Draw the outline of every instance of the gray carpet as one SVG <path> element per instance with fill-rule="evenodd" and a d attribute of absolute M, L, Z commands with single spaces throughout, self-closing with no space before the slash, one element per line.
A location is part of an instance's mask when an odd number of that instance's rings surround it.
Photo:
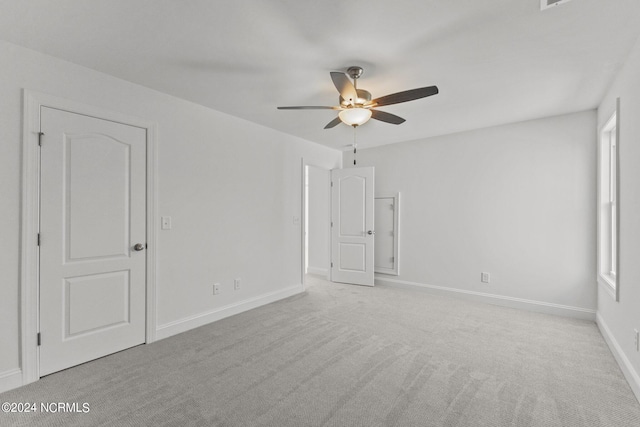
<path fill-rule="evenodd" d="M 307 292 L 149 345 L 141 346 L 45 377 L 38 382 L 0 395 L 0 402 L 50 402 L 89 403 L 89 413 L 35 414 L 0 414 L 0 424 L 15 426 L 315 426 L 580 426 L 640 426 L 640 407 L 594 323 L 516 310 L 416 292 L 382 287 L 371 288 L 329 283 L 313 278 Z"/>

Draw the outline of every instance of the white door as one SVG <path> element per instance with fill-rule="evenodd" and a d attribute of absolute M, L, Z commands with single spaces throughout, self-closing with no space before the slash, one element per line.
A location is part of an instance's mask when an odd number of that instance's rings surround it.
<path fill-rule="evenodd" d="M 145 339 L 146 194 L 146 129 L 45 107 L 41 108 L 41 130 L 42 134 L 41 165 L 39 324 L 41 339 L 39 355 L 40 375 L 45 375 L 143 343 Z"/>
<path fill-rule="evenodd" d="M 374 167 L 362 167 L 337 170 L 332 170 L 332 240 L 331 281 L 338 282 L 374 286 Z"/>

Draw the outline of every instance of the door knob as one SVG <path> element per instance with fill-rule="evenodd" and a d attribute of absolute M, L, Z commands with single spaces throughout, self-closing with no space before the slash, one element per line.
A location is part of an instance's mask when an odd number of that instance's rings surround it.
<path fill-rule="evenodd" d="M 145 247 L 146 246 L 140 243 L 138 243 L 134 245 L 133 249 L 136 251 L 142 251 Z"/>
<path fill-rule="evenodd" d="M 366 234 L 370 235 L 374 235 L 375 233 L 375 231 L 370 230 L 366 232 L 368 233 Z"/>

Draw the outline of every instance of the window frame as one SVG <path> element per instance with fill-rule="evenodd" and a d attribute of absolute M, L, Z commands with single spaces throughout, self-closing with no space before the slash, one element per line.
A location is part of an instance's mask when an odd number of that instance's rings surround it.
<path fill-rule="evenodd" d="M 597 199 L 598 207 L 598 244 L 597 281 L 611 296 L 615 301 L 619 301 L 619 261 L 620 211 L 619 206 L 620 182 L 620 156 L 619 151 L 620 117 L 619 99 L 618 98 L 616 109 L 601 129 L 599 136 L 598 147 L 598 195 Z"/>

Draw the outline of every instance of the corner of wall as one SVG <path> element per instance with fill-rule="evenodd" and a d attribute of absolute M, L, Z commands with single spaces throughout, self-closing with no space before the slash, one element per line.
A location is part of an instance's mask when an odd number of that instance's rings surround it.
<path fill-rule="evenodd" d="M 439 286 L 388 278 L 376 275 L 375 284 L 406 289 L 419 290 L 466 300 L 491 304 L 506 307 L 535 312 L 579 319 L 591 321 L 595 321 L 595 310 L 588 309 L 520 298 L 510 297 L 502 295 L 484 293 L 448 287 Z"/>
<path fill-rule="evenodd" d="M 207 312 L 201 313 L 162 325 L 159 325 L 156 330 L 156 340 L 160 340 L 231 316 L 296 295 L 305 291 L 300 283 L 284 289 L 262 295 L 212 310 Z"/>
<path fill-rule="evenodd" d="M 596 315 L 596 322 L 601 333 L 620 367 L 625 378 L 628 382 L 637 400 L 640 402 L 640 375 L 634 368 L 632 364 L 625 354 L 609 328 L 599 312 Z"/>

